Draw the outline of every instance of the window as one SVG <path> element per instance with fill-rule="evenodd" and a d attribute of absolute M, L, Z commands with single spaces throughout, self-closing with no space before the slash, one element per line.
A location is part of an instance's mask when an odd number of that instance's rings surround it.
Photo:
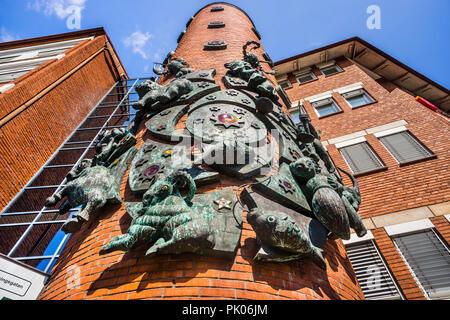
<path fill-rule="evenodd" d="M 223 41 L 210 41 L 204 44 L 204 50 L 223 50 L 227 48 L 227 43 Z"/>
<path fill-rule="evenodd" d="M 416 139 L 407 131 L 397 133 L 380 137 L 379 138 L 382 143 L 389 151 L 397 161 L 401 164 L 407 163 L 418 160 L 431 157 L 434 154 L 427 149 Z"/>
<path fill-rule="evenodd" d="M 320 69 L 320 70 L 324 76 L 329 76 L 334 74 L 339 73 L 343 71 L 338 65 L 334 65 L 326 67 Z"/>
<path fill-rule="evenodd" d="M 65 51 L 85 40 L 93 39 L 93 36 L 88 38 L 82 38 L 62 41 L 38 45 L 4 50 L 0 50 L 0 83 L 10 82 L 32 70 L 44 63 L 50 60 L 63 58 Z"/>
<path fill-rule="evenodd" d="M 395 244 L 416 278 L 423 289 L 431 299 L 450 298 L 450 253 L 447 247 L 438 237 L 432 229 L 424 231 L 394 237 L 393 240 Z"/>
<path fill-rule="evenodd" d="M 356 108 L 362 106 L 375 102 L 375 100 L 363 89 L 360 89 L 356 90 L 345 93 L 342 94 L 343 98 L 347 101 L 352 108 Z"/>
<path fill-rule="evenodd" d="M 263 51 L 262 56 L 265 60 L 267 63 L 268 61 L 269 66 L 273 68 L 274 64 L 268 53 L 264 52 Z"/>
<path fill-rule="evenodd" d="M 213 12 L 223 11 L 224 9 L 224 7 L 220 6 L 216 6 L 212 7 L 210 11 Z"/>
<path fill-rule="evenodd" d="M 307 71 L 309 72 L 303 73 L 296 75 L 296 78 L 299 84 L 301 84 L 309 82 L 317 79 L 317 78 L 313 72 Z"/>
<path fill-rule="evenodd" d="M 365 297 L 368 300 L 393 300 L 402 299 L 402 296 L 389 270 L 386 265 L 373 240 L 361 242 L 346 245 L 346 249 L 357 278 Z"/>
<path fill-rule="evenodd" d="M 315 102 L 313 102 L 312 105 L 316 111 L 317 115 L 318 114 L 319 118 L 337 113 L 341 111 L 340 109 L 332 98 L 328 98 Z"/>
<path fill-rule="evenodd" d="M 294 124 L 298 124 L 300 122 L 299 118 L 299 114 L 300 115 L 298 111 L 294 112 L 291 112 L 291 116 L 292 120 L 294 123 Z"/>
<path fill-rule="evenodd" d="M 220 28 L 225 27 L 225 23 L 221 21 L 213 21 L 208 24 L 208 28 Z"/>
<path fill-rule="evenodd" d="M 372 149 L 366 142 L 359 143 L 339 148 L 341 154 L 351 169 L 354 174 L 360 174 L 369 172 L 377 170 L 385 167 L 385 166 Z"/>
<path fill-rule="evenodd" d="M 284 89 L 287 89 L 292 87 L 292 86 L 289 80 L 282 80 L 284 81 L 279 81 L 279 85 Z"/>

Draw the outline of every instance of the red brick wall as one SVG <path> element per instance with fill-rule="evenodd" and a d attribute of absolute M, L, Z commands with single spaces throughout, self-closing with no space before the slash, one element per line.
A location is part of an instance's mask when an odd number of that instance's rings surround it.
<path fill-rule="evenodd" d="M 67 137 L 117 80 L 117 76 L 111 73 L 115 68 L 108 54 L 105 50 L 57 86 L 0 128 L 0 153 L 2 157 L 2 162 L 0 166 L 0 210 L 6 205 L 50 157 Z M 100 36 L 90 41 L 85 41 L 67 51 L 65 58 L 46 63 L 16 80 L 16 86 L 0 95 L 0 118 L 6 116 L 55 82 L 105 46 L 106 42 L 106 36 Z"/>
<path fill-rule="evenodd" d="M 120 209 L 112 208 L 105 209 L 97 221 L 83 227 L 80 232 L 71 237 L 52 273 L 52 277 L 40 298 L 47 299 L 180 299 L 188 298 L 205 299 L 364 299 L 341 241 L 330 241 L 324 248 L 327 253 L 326 260 L 329 268 L 326 273 L 310 262 L 270 263 L 253 262 L 252 256 L 256 247 L 255 234 L 244 218 L 244 223 L 240 245 L 234 260 L 189 254 L 169 255 L 150 258 L 146 258 L 143 251 L 137 251 L 126 254 L 120 253 L 112 253 L 105 256 L 98 256 L 99 249 L 114 236 L 125 233 L 131 221 L 122 205 Z M 211 5 L 205 8 L 193 19 L 175 54 L 184 58 L 196 69 L 209 68 L 217 68 L 216 80 L 219 84 L 226 71 L 222 64 L 242 57 L 242 46 L 249 40 L 258 40 L 251 30 L 252 25 L 247 16 L 241 11 L 233 6 L 222 4 L 226 10 L 222 12 L 210 12 Z M 221 40 L 229 43 L 226 51 L 203 51 L 203 44 L 210 40 Z M 240 182 L 224 177 L 219 184 L 202 188 L 197 192 L 202 192 L 232 185 L 238 192 Z M 126 202 L 134 200 L 127 184 L 128 172 L 122 184 L 122 195 Z M 219 19 L 226 23 L 226 27 L 221 29 L 207 29 L 208 23 Z M 138 136 L 138 148 L 142 145 L 148 134 L 142 125 Z M 79 283 L 74 283 L 73 279 L 79 279 Z"/>
<path fill-rule="evenodd" d="M 435 217 L 430 219 L 434 225 L 436 230 L 441 237 L 449 244 L 450 242 L 450 224 L 448 220 L 443 216 L 439 216 L 441 217 Z"/>
<path fill-rule="evenodd" d="M 290 78 L 293 87 L 285 90 L 292 101 L 296 101 L 306 97 L 358 82 L 362 82 L 364 89 L 378 102 L 352 110 L 342 96 L 337 93 L 333 93 L 333 98 L 344 112 L 319 119 L 309 102 L 305 102 L 304 106 L 316 128 L 322 131 L 322 141 L 400 120 L 407 120 L 407 129 L 435 154 L 438 158 L 407 165 L 401 167 L 376 137 L 372 135 L 366 136 L 366 140 L 389 169 L 381 172 L 368 174 L 357 178 L 360 186 L 363 200 L 359 211 L 360 215 L 364 218 L 407 209 L 449 201 L 450 197 L 450 170 L 442 170 L 450 166 L 450 150 L 448 146 L 448 138 L 450 133 L 449 122 L 419 103 L 411 96 L 388 81 L 376 81 L 349 60 L 342 58 L 336 61 L 345 72 L 326 77 L 321 74 L 319 70 L 314 70 L 318 80 L 299 85 L 291 73 Z M 336 165 L 344 169 L 350 170 L 335 146 L 331 145 L 327 148 Z M 345 181 L 349 183 L 349 179 L 344 177 Z"/>

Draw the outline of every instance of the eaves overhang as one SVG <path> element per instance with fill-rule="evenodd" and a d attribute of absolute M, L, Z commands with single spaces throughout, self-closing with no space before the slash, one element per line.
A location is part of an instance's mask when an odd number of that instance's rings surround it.
<path fill-rule="evenodd" d="M 379 49 L 369 43 L 358 37 L 354 37 L 339 42 L 278 61 L 274 63 L 274 68 L 279 75 L 297 71 L 317 64 L 324 63 L 342 56 L 352 60 L 371 76 L 376 79 L 384 78 L 392 82 L 414 96 L 421 96 L 446 112 L 450 112 L 450 103 L 449 90 L 416 71 Z"/>

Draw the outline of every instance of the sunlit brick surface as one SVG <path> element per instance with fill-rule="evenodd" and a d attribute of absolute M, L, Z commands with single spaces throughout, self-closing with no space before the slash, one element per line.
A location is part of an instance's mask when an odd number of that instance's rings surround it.
<path fill-rule="evenodd" d="M 114 236 L 125 233 L 131 221 L 123 206 L 105 208 L 99 215 L 97 221 L 84 225 L 80 231 L 71 237 L 52 273 L 52 278 L 41 295 L 40 299 L 309 299 L 316 300 L 339 299 L 364 299 L 341 241 L 329 241 L 324 248 L 326 252 L 327 272 L 321 270 L 311 262 L 263 263 L 253 261 L 256 245 L 255 235 L 245 218 L 240 245 L 234 258 L 228 259 L 191 254 L 169 255 L 147 258 L 143 250 L 125 254 L 116 252 L 103 256 L 99 256 L 99 249 Z M 185 58 L 194 69 L 217 68 L 216 82 L 221 83 L 226 70 L 223 65 L 227 62 L 242 58 L 242 46 L 249 40 L 258 40 L 251 29 L 252 24 L 248 18 L 241 10 L 229 5 L 221 4 L 225 7 L 224 11 L 210 12 L 211 6 L 206 7 L 199 12 L 188 28 L 176 51 L 176 56 Z M 220 183 L 200 188 L 198 194 L 232 185 L 238 193 L 243 182 L 222 176 Z M 204 42 L 218 40 L 227 42 L 228 46 L 227 50 L 211 51 L 203 51 Z M 121 190 L 124 201 L 139 201 L 129 189 L 127 172 L 123 181 Z M 142 123 L 137 137 L 138 149 L 149 136 Z M 208 23 L 217 19 L 226 23 L 226 27 L 218 29 L 207 29 Z M 262 53 L 262 48 L 256 52 Z M 182 118 L 179 127 L 183 125 Z M 163 78 L 163 82 L 170 80 Z"/>

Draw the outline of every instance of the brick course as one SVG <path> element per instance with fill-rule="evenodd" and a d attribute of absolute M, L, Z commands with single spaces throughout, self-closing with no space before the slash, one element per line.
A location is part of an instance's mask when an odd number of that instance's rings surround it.
<path fill-rule="evenodd" d="M 0 168 L 0 210 L 8 203 L 50 157 L 67 137 L 78 125 L 81 121 L 118 79 L 114 72 L 115 68 L 108 53 L 103 51 L 81 68 L 8 122 L 0 128 L 0 152 L 2 156 L 2 164 Z M 64 59 L 50 61 L 38 67 L 34 70 L 15 80 L 16 86 L 0 95 L 0 118 L 4 117 L 25 103 L 79 65 L 94 54 L 106 46 L 106 36 L 98 36 L 91 41 L 87 40 L 68 50 Z"/>
<path fill-rule="evenodd" d="M 234 260 L 215 257 L 190 254 L 168 255 L 146 258 L 143 251 L 134 251 L 126 254 L 114 252 L 104 256 L 99 256 L 100 245 L 106 244 L 112 237 L 125 233 L 129 223 L 123 203 L 120 209 L 104 208 L 96 221 L 84 225 L 79 232 L 71 236 L 57 264 L 52 272 L 52 277 L 42 294 L 40 299 L 142 299 L 307 299 L 315 300 L 332 299 L 363 299 L 362 293 L 341 241 L 329 241 L 324 248 L 327 253 L 326 260 L 329 268 L 326 272 L 320 269 L 311 262 L 267 263 L 256 262 L 252 259 L 256 245 L 255 235 L 244 216 L 243 231 L 241 241 Z M 234 6 L 222 4 L 226 10 L 219 12 L 210 12 L 211 5 L 204 8 L 197 14 L 178 46 L 175 55 L 185 58 L 194 69 L 216 68 L 216 82 L 223 85 L 221 80 L 226 71 L 223 65 L 226 62 L 242 58 L 242 46 L 249 40 L 258 40 L 251 30 L 252 25 L 247 16 Z M 204 43 L 212 40 L 220 40 L 228 42 L 228 49 L 221 51 L 203 51 Z M 221 182 L 206 188 L 200 188 L 199 192 L 232 185 L 238 191 L 237 185 L 243 183 L 223 176 Z M 128 199 L 133 197 L 127 184 L 128 171 L 121 186 L 122 198 Z M 138 135 L 138 149 L 149 135 L 142 123 Z M 79 284 L 75 285 L 66 278 L 69 270 L 78 270 Z M 219 29 L 207 29 L 208 22 L 219 20 L 226 22 L 226 27 Z M 256 52 L 260 55 L 264 49 L 260 48 Z M 163 84 L 171 78 L 162 78 Z M 276 83 L 271 75 L 270 79 Z"/>
<path fill-rule="evenodd" d="M 286 91 L 292 102 L 314 95 L 358 82 L 363 82 L 363 88 L 378 102 L 354 109 L 350 107 L 342 96 L 337 93 L 333 93 L 333 98 L 344 112 L 319 119 L 310 103 L 305 101 L 304 106 L 310 117 L 313 124 L 317 129 L 322 131 L 321 140 L 327 140 L 396 121 L 405 120 L 409 123 L 406 126 L 410 132 L 430 150 L 435 154 L 436 158 L 400 166 L 394 158 L 374 135 L 366 136 L 367 142 L 388 168 L 380 172 L 362 175 L 357 178 L 363 199 L 358 213 L 364 218 L 449 201 L 450 197 L 450 171 L 442 169 L 450 166 L 450 150 L 448 146 L 448 137 L 450 133 L 449 122 L 436 113 L 426 108 L 418 102 L 410 95 L 386 80 L 377 81 L 367 75 L 364 71 L 344 57 L 335 60 L 344 71 L 340 73 L 325 77 L 317 69 L 313 70 L 319 79 L 299 86 L 291 73 L 289 78 L 294 85 Z M 335 164 L 344 169 L 351 172 L 340 153 L 334 145 L 329 145 L 327 149 Z M 344 182 L 351 182 L 348 178 L 344 176 Z"/>

